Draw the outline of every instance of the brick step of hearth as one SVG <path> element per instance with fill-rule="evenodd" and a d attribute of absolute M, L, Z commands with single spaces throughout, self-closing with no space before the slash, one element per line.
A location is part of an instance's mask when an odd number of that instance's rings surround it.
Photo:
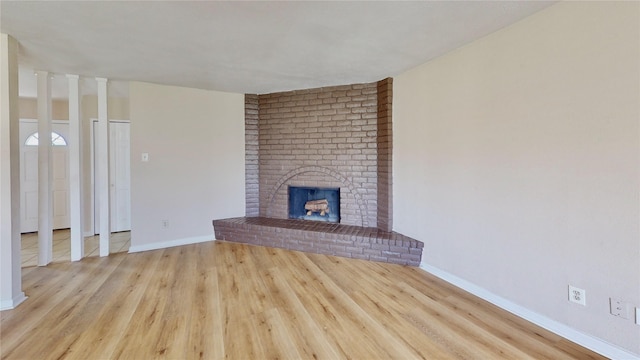
<path fill-rule="evenodd" d="M 424 243 L 395 232 L 389 232 L 374 228 L 305 220 L 279 219 L 260 217 L 239 217 L 226 219 L 212 220 L 216 239 L 226 241 L 281 248 L 291 250 L 353 258 L 413 266 L 419 266 Z"/>

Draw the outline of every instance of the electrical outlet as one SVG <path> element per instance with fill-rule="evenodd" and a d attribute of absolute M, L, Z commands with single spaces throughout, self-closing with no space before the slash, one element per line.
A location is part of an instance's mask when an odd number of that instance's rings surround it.
<path fill-rule="evenodd" d="M 166 229 L 167 228 L 169 227 L 169 220 L 162 220 L 162 228 Z"/>
<path fill-rule="evenodd" d="M 619 299 L 610 298 L 610 313 L 615 316 L 621 316 L 623 311 L 622 303 Z"/>
<path fill-rule="evenodd" d="M 622 301 L 618 299 L 610 298 L 610 312 L 612 315 L 620 317 L 624 319 L 631 319 L 632 308 L 631 304 Z"/>
<path fill-rule="evenodd" d="M 586 306 L 586 291 L 583 289 L 578 288 L 571 285 L 569 285 L 568 289 L 568 293 L 569 301 L 572 302 L 585 306 Z"/>

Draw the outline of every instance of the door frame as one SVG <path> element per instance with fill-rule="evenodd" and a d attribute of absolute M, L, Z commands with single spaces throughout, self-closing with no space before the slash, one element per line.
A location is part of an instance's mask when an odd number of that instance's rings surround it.
<path fill-rule="evenodd" d="M 22 168 L 24 166 L 22 157 L 24 142 L 26 141 L 27 137 L 31 135 L 31 133 L 27 134 L 23 137 L 22 130 L 22 123 L 36 124 L 37 126 L 38 121 L 37 119 L 27 118 L 19 118 L 19 125 L 20 165 L 20 171 L 22 172 Z M 69 126 L 69 120 L 58 119 L 56 120 L 51 120 L 51 124 L 61 125 L 65 125 Z M 67 134 L 61 134 L 68 143 L 68 128 L 67 130 Z M 67 187 L 70 188 L 70 180 L 68 175 L 67 178 Z M 20 180 L 22 186 L 22 174 L 21 172 Z M 67 146 L 67 161 L 68 159 L 68 148 Z M 22 209 L 20 216 L 22 221 Z M 22 199 L 22 192 L 19 197 Z M 53 159 L 51 159 L 52 165 L 53 167 Z M 19 233 L 23 233 L 21 228 Z M 54 132 L 54 129 L 51 130 Z"/>
<path fill-rule="evenodd" d="M 85 236 L 92 236 L 97 235 L 96 229 L 97 229 L 96 223 L 97 213 L 95 208 L 96 200 L 96 171 L 95 148 L 95 134 L 94 125 L 98 122 L 98 118 L 90 118 L 89 124 L 90 132 L 90 184 L 91 188 L 90 195 L 90 208 L 91 224 L 90 228 L 85 231 Z M 109 118 L 108 123 L 126 123 L 130 124 L 130 120 L 110 119 Z"/>

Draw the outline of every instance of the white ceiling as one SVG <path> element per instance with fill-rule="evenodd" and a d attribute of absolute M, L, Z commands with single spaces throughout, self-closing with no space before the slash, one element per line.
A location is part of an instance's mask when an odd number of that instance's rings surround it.
<path fill-rule="evenodd" d="M 34 69 L 46 70 L 56 74 L 72 73 L 88 77 L 106 77 L 114 81 L 112 88 L 115 93 L 126 92 L 126 81 L 132 80 L 240 93 L 263 93 L 374 81 L 396 75 L 528 16 L 553 3 L 537 1 L 292 1 L 285 2 L 265 1 L 2 1 L 0 5 L 0 30 L 15 37 L 21 46 L 19 51 L 21 96 L 35 97 Z M 63 75 L 55 75 L 53 88 L 54 96 L 63 97 L 66 90 Z M 86 80 L 88 92 L 92 91 L 91 81 Z"/>

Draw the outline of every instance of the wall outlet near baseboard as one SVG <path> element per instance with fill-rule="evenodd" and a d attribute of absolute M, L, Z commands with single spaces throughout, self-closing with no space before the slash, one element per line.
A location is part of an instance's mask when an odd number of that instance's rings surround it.
<path fill-rule="evenodd" d="M 624 319 L 631 319 L 631 316 L 633 307 L 630 303 L 624 302 L 618 299 L 610 298 L 610 312 L 612 315 L 620 317 Z"/>
<path fill-rule="evenodd" d="M 162 220 L 161 225 L 163 229 L 165 229 L 169 227 L 169 220 Z"/>
<path fill-rule="evenodd" d="M 568 288 L 568 297 L 570 302 L 573 302 L 581 305 L 586 306 L 586 291 L 583 289 L 578 288 L 571 285 L 569 285 Z"/>

